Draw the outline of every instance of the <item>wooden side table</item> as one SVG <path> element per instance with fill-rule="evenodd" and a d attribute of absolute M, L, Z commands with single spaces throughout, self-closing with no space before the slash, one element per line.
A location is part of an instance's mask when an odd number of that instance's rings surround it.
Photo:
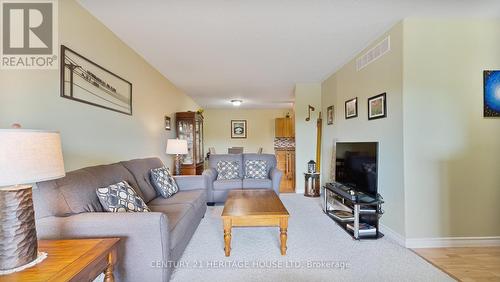
<path fill-rule="evenodd" d="M 0 276 L 0 281 L 21 281 L 25 282 L 30 281 L 91 281 L 98 277 L 101 273 L 105 274 L 105 282 L 114 282 L 113 268 L 116 262 L 116 254 L 119 238 L 104 238 L 102 239 L 84 239 L 62 240 L 41 240 L 38 242 L 39 248 L 39 252 L 46 252 L 49 256 L 38 264 L 25 270 L 8 275 Z"/>

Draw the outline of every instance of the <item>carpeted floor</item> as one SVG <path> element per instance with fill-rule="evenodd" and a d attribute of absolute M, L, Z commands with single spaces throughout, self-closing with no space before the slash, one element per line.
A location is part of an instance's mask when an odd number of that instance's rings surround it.
<path fill-rule="evenodd" d="M 322 212 L 318 198 L 307 198 L 298 194 L 286 194 L 280 196 L 290 214 L 288 234 L 288 250 L 286 256 L 280 256 L 278 228 L 269 227 L 251 228 L 233 228 L 231 257 L 224 257 L 224 247 L 222 222 L 220 216 L 223 206 L 208 207 L 207 213 L 186 249 L 171 281 L 330 281 L 454 281 L 450 277 L 415 254 L 386 238 L 377 240 L 355 241 Z"/>

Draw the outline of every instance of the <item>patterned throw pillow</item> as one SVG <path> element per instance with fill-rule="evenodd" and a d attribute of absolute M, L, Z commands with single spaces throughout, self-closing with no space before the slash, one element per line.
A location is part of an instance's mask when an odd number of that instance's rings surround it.
<path fill-rule="evenodd" d="M 245 178 L 250 179 L 266 179 L 268 178 L 267 169 L 267 162 L 263 160 L 246 160 L 245 163 Z"/>
<path fill-rule="evenodd" d="M 147 206 L 144 201 L 125 180 L 118 183 L 110 185 L 106 187 L 101 188 L 97 188 L 96 192 L 100 202 L 104 209 L 110 212 L 149 212 L 150 210 Z"/>
<path fill-rule="evenodd" d="M 169 169 L 165 167 L 161 167 L 159 168 L 151 169 L 150 174 L 153 185 L 158 193 L 164 198 L 168 198 L 176 194 L 179 190 L 178 186 L 175 180 L 171 175 Z"/>
<path fill-rule="evenodd" d="M 217 167 L 216 169 L 218 174 L 217 176 L 217 180 L 223 180 L 238 179 L 240 178 L 239 171 L 239 162 L 233 161 L 220 161 L 217 163 Z"/>

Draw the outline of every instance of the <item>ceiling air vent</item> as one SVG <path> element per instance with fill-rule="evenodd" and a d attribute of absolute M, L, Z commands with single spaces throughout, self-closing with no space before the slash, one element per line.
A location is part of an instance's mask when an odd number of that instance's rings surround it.
<path fill-rule="evenodd" d="M 356 59 L 356 67 L 357 71 L 359 71 L 367 66 L 376 60 L 381 57 L 390 50 L 390 36 L 388 36 L 360 57 Z"/>

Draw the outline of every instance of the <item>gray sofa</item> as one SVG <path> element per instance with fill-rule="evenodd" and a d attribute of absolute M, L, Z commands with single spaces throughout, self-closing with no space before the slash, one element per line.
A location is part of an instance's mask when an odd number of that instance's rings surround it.
<path fill-rule="evenodd" d="M 220 203 L 225 202 L 229 191 L 235 189 L 273 189 L 279 196 L 279 189 L 281 178 L 284 173 L 276 168 L 276 156 L 272 154 L 216 154 L 214 155 L 210 155 L 208 164 L 209 168 L 204 171 L 203 175 L 207 176 L 208 180 L 207 191 L 207 202 L 210 206 L 215 203 Z M 267 162 L 269 174 L 268 175 L 268 179 L 244 179 L 244 165 L 247 160 L 264 160 Z M 239 173 L 240 179 L 222 180 L 217 180 L 217 163 L 220 161 L 235 161 L 239 163 Z"/>
<path fill-rule="evenodd" d="M 180 192 L 167 199 L 159 197 L 150 181 L 149 173 L 150 169 L 164 166 L 159 158 L 147 158 L 85 168 L 68 173 L 64 178 L 38 183 L 33 191 L 38 239 L 117 237 L 122 238 L 118 251 L 118 259 L 114 274 L 118 281 L 169 281 L 173 269 L 168 265 L 168 261 L 178 261 L 206 211 L 206 176 L 180 176 L 176 178 Z M 125 179 L 145 201 L 152 212 L 131 213 L 118 213 L 104 212 L 95 192 L 96 188 L 116 183 Z M 159 266 L 163 263 L 164 267 L 152 267 L 156 262 Z"/>

